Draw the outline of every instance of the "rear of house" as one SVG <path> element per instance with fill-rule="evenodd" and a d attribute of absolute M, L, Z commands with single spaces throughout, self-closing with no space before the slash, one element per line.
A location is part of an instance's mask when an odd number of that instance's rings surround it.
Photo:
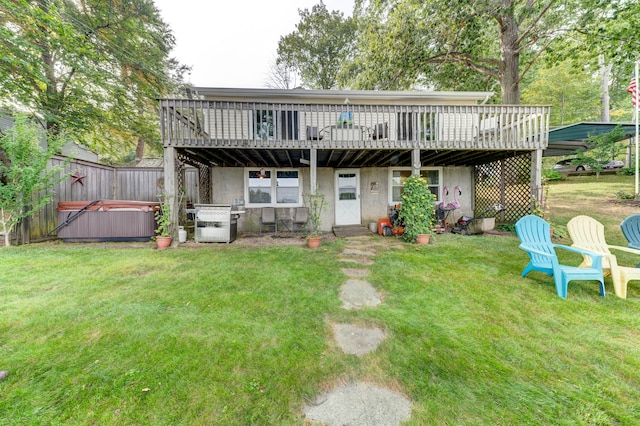
<path fill-rule="evenodd" d="M 445 188 L 451 188 L 446 202 L 456 197 L 461 207 L 454 215 L 471 215 L 486 202 L 508 204 L 507 215 L 517 216 L 528 209 L 530 199 L 540 185 L 540 158 L 547 145 L 549 106 L 527 106 L 485 105 L 492 92 L 331 91 L 211 88 L 194 88 L 188 99 L 164 99 L 160 101 L 161 129 L 164 147 L 165 189 L 170 196 L 184 189 L 184 172 L 187 165 L 197 167 L 199 177 L 195 199 L 188 199 L 183 206 L 173 205 L 175 217 L 181 217 L 187 204 L 207 203 L 242 206 L 247 213 L 241 216 L 237 227 L 241 231 L 258 231 L 261 207 L 274 207 L 283 225 L 287 224 L 295 208 L 304 205 L 304 194 L 318 190 L 327 196 L 328 207 L 323 214 L 323 228 L 328 231 L 333 226 L 368 224 L 388 215 L 388 208 L 400 202 L 404 179 L 413 173 L 423 175 L 439 201 L 447 195 Z M 456 185 L 461 191 L 452 193 Z"/>

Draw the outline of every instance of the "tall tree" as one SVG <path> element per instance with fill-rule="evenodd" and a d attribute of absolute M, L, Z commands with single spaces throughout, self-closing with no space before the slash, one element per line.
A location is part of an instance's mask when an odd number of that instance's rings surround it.
<path fill-rule="evenodd" d="M 356 28 L 354 21 L 351 17 L 344 18 L 343 13 L 338 11 L 329 12 L 325 4 L 321 2 L 313 6 L 311 11 L 307 9 L 298 10 L 301 20 L 296 26 L 296 31 L 280 38 L 278 46 L 278 64 L 283 64 L 297 71 L 300 75 L 304 86 L 313 89 L 335 89 L 338 85 L 338 76 L 342 63 L 351 57 L 355 40 Z"/>
<path fill-rule="evenodd" d="M 179 80 L 182 68 L 168 56 L 175 40 L 151 0 L 122 0 L 105 2 L 100 0 L 0 0 L 0 49 L 4 53 L 0 58 L 0 98 L 7 100 L 4 106 L 19 105 L 21 109 L 27 109 L 42 122 L 43 127 L 54 134 L 62 131 L 100 151 L 108 150 L 110 141 L 121 150 L 125 147 L 138 148 L 146 142 L 159 142 L 155 99 L 172 89 L 172 76 Z"/>
<path fill-rule="evenodd" d="M 594 77 L 597 70 L 587 66 L 580 66 L 569 60 L 565 60 L 551 67 L 538 66 L 533 69 L 531 75 L 524 81 L 522 93 L 522 104 L 552 105 L 550 117 L 550 124 L 554 126 L 570 124 L 580 121 L 598 121 L 601 113 L 601 108 L 599 96 L 599 83 Z"/>
<path fill-rule="evenodd" d="M 578 23 L 584 22 L 583 17 L 590 14 L 590 7 L 601 7 L 602 0 L 570 0 L 559 2 L 552 0 L 450 0 L 445 2 L 438 0 L 356 0 L 356 15 L 360 23 L 359 55 L 355 68 L 359 71 L 353 81 L 357 87 L 368 88 L 400 89 L 420 84 L 443 89 L 457 88 L 462 80 L 468 89 L 491 88 L 493 82 L 499 83 L 503 104 L 517 104 L 520 100 L 520 85 L 525 75 L 547 50 L 556 48 Z"/>
<path fill-rule="evenodd" d="M 271 64 L 267 75 L 267 79 L 265 83 L 266 87 L 274 89 L 291 89 L 295 87 L 297 82 L 297 76 L 294 70 L 282 61 L 278 62 L 276 57 Z"/>

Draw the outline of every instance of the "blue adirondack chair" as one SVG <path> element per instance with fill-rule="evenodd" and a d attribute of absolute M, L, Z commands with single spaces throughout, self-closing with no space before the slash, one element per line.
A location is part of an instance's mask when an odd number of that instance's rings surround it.
<path fill-rule="evenodd" d="M 521 242 L 519 248 L 525 251 L 529 255 L 530 261 L 525 267 L 521 275 L 523 278 L 532 271 L 538 271 L 553 276 L 557 294 L 563 298 L 567 297 L 568 282 L 575 280 L 594 280 L 600 282 L 600 295 L 605 296 L 604 278 L 602 268 L 602 255 L 568 246 L 552 243 L 550 235 L 550 224 L 543 219 L 534 215 L 528 215 L 521 218 L 516 224 L 516 233 Z M 560 264 L 554 249 L 561 249 L 592 257 L 591 266 L 582 268 Z"/>
<path fill-rule="evenodd" d="M 635 214 L 629 216 L 623 220 L 620 226 L 624 235 L 628 242 L 628 247 L 635 249 L 640 249 L 640 214 Z"/>

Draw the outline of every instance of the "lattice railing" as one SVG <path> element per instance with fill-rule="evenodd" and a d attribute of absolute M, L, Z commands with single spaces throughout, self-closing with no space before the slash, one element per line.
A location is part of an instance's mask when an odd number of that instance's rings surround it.
<path fill-rule="evenodd" d="M 212 202 L 212 195 L 211 190 L 212 186 L 210 170 L 209 166 L 195 157 L 182 152 L 178 152 L 178 158 L 184 163 L 196 167 L 198 170 L 198 180 L 199 202 L 202 203 L 207 204 Z"/>
<path fill-rule="evenodd" d="M 199 189 L 200 199 L 204 203 L 211 203 L 212 201 L 211 186 L 212 188 L 210 169 L 209 167 L 204 166 L 198 168 L 199 185 Z"/>
<path fill-rule="evenodd" d="M 475 215 L 479 215 L 485 209 L 495 204 L 502 204 L 506 209 L 497 217 L 498 221 L 516 222 L 520 217 L 531 213 L 531 199 L 532 195 L 530 181 L 531 160 L 530 155 L 526 154 L 475 167 Z"/>

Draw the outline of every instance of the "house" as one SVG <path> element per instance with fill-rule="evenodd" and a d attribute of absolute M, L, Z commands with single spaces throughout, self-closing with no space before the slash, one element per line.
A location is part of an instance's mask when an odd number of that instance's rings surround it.
<path fill-rule="evenodd" d="M 362 91 L 193 88 L 188 99 L 160 99 L 160 124 L 164 151 L 165 191 L 171 196 L 184 186 L 184 171 L 187 165 L 197 167 L 199 176 L 198 199 L 186 202 L 243 205 L 244 214 L 237 225 L 240 231 L 258 230 L 261 207 L 274 207 L 285 225 L 295 207 L 303 205 L 305 193 L 319 190 L 327 197 L 328 207 L 323 214 L 323 228 L 328 231 L 333 226 L 368 224 L 388 215 L 388 207 L 401 202 L 403 178 L 418 172 L 426 178 L 433 193 L 441 200 L 445 187 L 460 187 L 460 193 L 448 194 L 450 202 L 456 196 L 461 206 L 455 215 L 471 215 L 486 203 L 501 203 L 507 206 L 506 215 L 516 218 L 528 212 L 532 195 L 539 196 L 542 151 L 547 147 L 549 106 L 486 105 L 493 92 Z M 178 217 L 179 206 L 174 202 L 174 217 Z"/>

